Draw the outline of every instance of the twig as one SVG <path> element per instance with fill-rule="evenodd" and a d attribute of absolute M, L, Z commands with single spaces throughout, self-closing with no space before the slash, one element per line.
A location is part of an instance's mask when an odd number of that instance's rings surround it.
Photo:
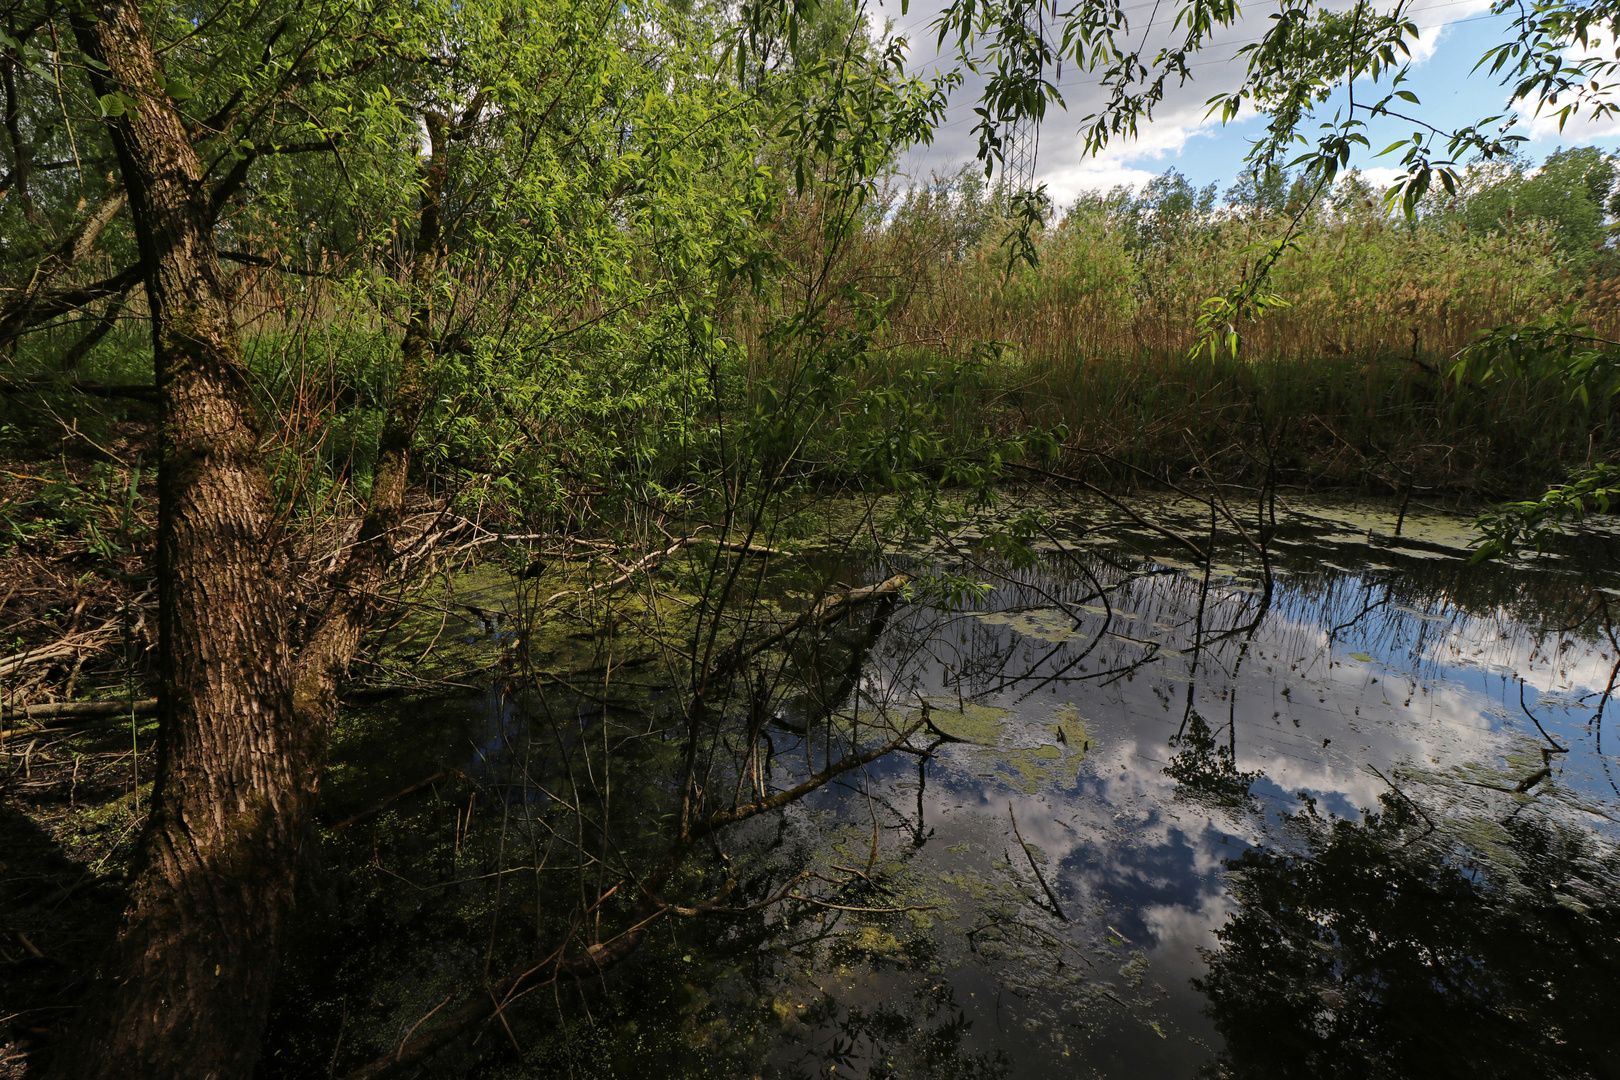
<path fill-rule="evenodd" d="M 395 1061 L 400 1060 L 404 1050 L 411 1037 L 422 1024 L 436 1013 L 455 996 L 453 992 L 421 1018 L 407 1031 L 396 1052 Z"/>
<path fill-rule="evenodd" d="M 1423 835 L 1427 836 L 1435 831 L 1437 826 L 1421 805 L 1414 800 L 1388 778 L 1376 767 L 1369 763 L 1368 767 L 1382 780 L 1403 800 L 1416 811 L 1424 819 L 1429 827 Z M 1421 836 L 1412 839 L 1421 839 Z M 1412 843 L 1411 839 L 1407 843 Z"/>
<path fill-rule="evenodd" d="M 442 769 L 432 775 L 390 796 L 331 827 L 331 831 L 335 832 L 344 829 L 362 819 L 385 808 L 394 802 L 418 791 L 444 778 L 451 770 Z"/>
<path fill-rule="evenodd" d="M 780 630 L 746 646 L 742 641 L 736 642 L 719 655 L 703 679 L 702 685 L 707 686 L 711 680 L 785 640 L 798 631 L 807 627 L 818 627 L 843 615 L 864 603 L 897 598 L 904 587 L 913 580 L 909 574 L 900 573 L 876 584 L 853 589 L 824 599 Z"/>
<path fill-rule="evenodd" d="M 892 895 L 892 891 L 870 878 L 868 874 L 856 868 L 839 865 L 834 864 L 831 868 L 838 871 L 854 874 L 865 881 L 874 888 L 884 893 Z"/>
<path fill-rule="evenodd" d="M 1052 907 L 1053 912 L 1060 919 L 1067 922 L 1067 917 L 1063 912 L 1053 891 L 1046 881 L 1033 857 L 1028 844 L 1023 840 L 1011 802 L 1009 802 L 1009 813 L 1016 836 L 1025 855 L 1038 881 L 1041 885 Z"/>
<path fill-rule="evenodd" d="M 932 705 L 918 694 L 921 704 L 920 710 L 923 722 L 932 734 L 944 742 L 963 743 L 969 743 L 969 740 L 949 734 L 937 726 L 931 719 Z"/>
<path fill-rule="evenodd" d="M 1014 467 L 1053 479 L 1078 485 L 1097 495 L 1127 515 L 1139 525 L 1157 532 L 1189 549 L 1201 563 L 1208 563 L 1209 555 L 1196 544 L 1180 534 L 1162 525 L 1148 519 L 1098 486 L 1080 478 L 1068 476 L 1021 463 L 1012 463 Z"/>
<path fill-rule="evenodd" d="M 793 899 L 836 910 L 863 913 L 879 913 L 883 914 L 936 910 L 937 905 L 911 905 L 886 908 L 842 905 L 806 896 L 798 896 Z"/>
<path fill-rule="evenodd" d="M 1532 721 L 1550 745 L 1554 753 L 1568 753 L 1570 748 L 1562 746 L 1548 734 L 1540 722 L 1528 708 L 1524 699 L 1524 680 L 1520 679 L 1519 697 L 1521 709 Z"/>
<path fill-rule="evenodd" d="M 12 674 L 25 668 L 46 661 L 77 654 L 81 651 L 99 651 L 106 640 L 116 635 L 124 621 L 121 615 L 105 622 L 98 628 L 67 635 L 55 642 L 5 657 L 0 657 L 0 676 Z M 141 601 L 152 591 L 150 587 L 125 606 L 138 607 Z"/>
<path fill-rule="evenodd" d="M 548 607 L 557 601 L 573 595 L 590 595 L 604 591 L 610 591 L 632 580 L 640 573 L 654 568 L 665 559 L 685 548 L 706 542 L 706 537 L 692 536 L 677 541 L 668 548 L 650 553 L 634 563 L 622 568 L 623 572 L 617 577 L 582 590 L 565 590 L 548 597 L 541 607 Z M 715 543 L 720 549 L 742 553 L 769 556 L 786 554 L 778 549 L 729 541 L 708 541 Z"/>
<path fill-rule="evenodd" d="M 1549 765 L 1544 767 L 1522 780 L 1515 786 L 1515 791 L 1519 793 L 1527 793 L 1530 789 L 1543 780 L 1551 776 L 1552 771 Z"/>
<path fill-rule="evenodd" d="M 151 715 L 157 712 L 157 698 L 130 701 L 66 702 L 49 703 L 26 706 L 0 708 L 0 720 L 6 721 L 63 719 L 124 718 L 132 714 L 138 716 Z"/>
<path fill-rule="evenodd" d="M 754 803 L 727 810 L 716 811 L 695 826 L 689 839 L 697 839 L 717 830 L 767 811 L 779 808 L 795 801 L 840 775 L 886 756 L 901 746 L 923 726 L 920 719 L 891 741 L 864 753 L 846 757 L 800 784 Z"/>

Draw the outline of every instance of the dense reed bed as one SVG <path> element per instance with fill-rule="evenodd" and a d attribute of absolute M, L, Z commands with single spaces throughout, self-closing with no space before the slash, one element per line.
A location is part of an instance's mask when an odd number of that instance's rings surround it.
<path fill-rule="evenodd" d="M 1206 474 L 1226 482 L 1252 482 L 1263 476 L 1287 484 L 1439 493 L 1466 498 L 1514 497 L 1620 449 L 1620 414 L 1603 393 L 1583 401 L 1559 377 L 1459 380 L 1453 373 L 1457 353 L 1492 327 L 1541 319 L 1556 311 L 1607 339 L 1620 339 L 1620 278 L 1611 276 L 1607 251 L 1571 253 L 1558 222 L 1528 216 L 1483 226 L 1459 205 L 1433 205 L 1414 222 L 1388 212 L 1378 194 L 1352 174 L 1305 215 L 1295 205 L 1222 207 L 1173 176 L 1157 190 L 1086 197 L 1052 218 L 1036 239 L 1038 263 L 1007 268 L 1005 199 L 965 174 L 895 194 L 875 208 L 860 236 L 831 261 L 831 272 L 888 301 L 871 329 L 874 359 L 860 376 L 869 387 L 933 380 L 942 424 L 963 438 L 1063 429 L 1067 467 L 1118 486 Z M 1286 304 L 1238 325 L 1239 353 L 1192 356 L 1203 301 L 1249 279 L 1267 244 L 1291 234 L 1291 242 L 1263 286 Z M 784 246 L 809 276 L 824 251 L 813 236 L 815 213 L 806 208 L 783 227 L 794 238 Z M 744 326 L 762 375 L 770 376 L 754 320 Z"/>

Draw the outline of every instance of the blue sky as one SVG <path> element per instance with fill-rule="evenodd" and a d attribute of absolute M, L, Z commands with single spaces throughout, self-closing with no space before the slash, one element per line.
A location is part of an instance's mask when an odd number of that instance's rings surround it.
<path fill-rule="evenodd" d="M 1206 98 L 1236 85 L 1242 70 L 1229 60 L 1238 47 L 1261 34 L 1272 4 L 1246 6 L 1244 16 L 1194 69 L 1195 82 L 1169 95 L 1154 120 L 1134 143 L 1116 143 L 1096 157 L 1085 157 L 1076 133 L 1079 119 L 1098 97 L 1093 80 L 1065 69 L 1061 86 L 1069 112 L 1050 112 L 1041 130 L 1037 175 L 1061 206 L 1083 193 L 1123 183 L 1136 185 L 1173 167 L 1200 186 L 1216 182 L 1223 192 L 1239 171 L 1250 141 L 1262 133 L 1264 122 L 1253 116 L 1224 126 L 1204 118 Z M 1470 123 L 1505 110 L 1507 92 L 1494 78 L 1470 70 L 1487 49 L 1506 38 L 1511 17 L 1490 15 L 1488 0 L 1417 0 L 1412 17 L 1422 33 L 1413 54 L 1418 58 L 1405 85 L 1422 99 L 1422 115 L 1438 127 Z M 901 168 L 916 181 L 926 181 L 931 172 L 947 173 L 974 157 L 971 83 L 959 92 L 933 146 L 906 155 Z M 1561 134 L 1548 119 L 1521 116 L 1517 132 L 1531 137 L 1524 151 L 1537 161 L 1557 147 L 1591 143 L 1611 151 L 1620 150 L 1620 123 L 1591 124 L 1573 121 Z M 899 0 L 883 0 L 871 14 L 893 20 L 894 30 L 913 42 L 911 70 L 924 75 L 940 66 L 927 25 L 935 16 L 926 3 L 913 2 L 908 16 L 899 15 Z M 1375 181 L 1387 181 L 1397 173 L 1398 157 L 1374 159 L 1376 151 L 1412 133 L 1410 124 L 1387 120 L 1368 135 L 1375 148 L 1354 162 Z"/>

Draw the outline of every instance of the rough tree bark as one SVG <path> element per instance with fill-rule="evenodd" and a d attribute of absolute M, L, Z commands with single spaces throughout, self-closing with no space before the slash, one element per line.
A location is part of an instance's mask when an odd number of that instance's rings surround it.
<path fill-rule="evenodd" d="M 105 66 L 107 88 L 124 93 L 136 104 L 110 124 L 141 251 L 153 328 L 156 375 L 164 411 L 160 436 L 158 549 L 160 725 L 156 787 L 125 921 L 53 1066 L 63 1077 L 233 1077 L 250 1075 L 271 990 L 277 941 L 292 904 L 293 867 L 313 802 L 312 765 L 320 756 L 322 731 L 295 723 L 292 702 L 287 548 L 279 528 L 239 346 L 212 237 L 209 200 L 202 167 L 164 84 L 136 3 L 125 0 L 75 14 L 74 33 L 85 55 Z"/>
<path fill-rule="evenodd" d="M 434 153 L 422 169 L 420 225 L 412 284 L 417 297 L 404 344 L 400 389 L 389 409 L 374 490 L 356 545 L 327 569 L 325 600 L 316 609 L 299 608 L 298 574 L 281 529 L 212 233 L 217 204 L 185 126 L 165 91 L 160 68 L 134 0 L 112 0 L 74 17 L 79 48 L 105 68 L 96 92 L 118 91 L 136 104 L 109 122 L 140 247 L 152 321 L 158 394 L 163 407 L 159 473 L 158 577 L 160 634 L 158 767 L 154 795 L 124 922 L 52 1067 L 58 1077 L 239 1078 L 252 1074 L 270 1002 L 281 934 L 293 907 L 298 850 L 312 819 L 340 679 L 370 620 L 372 595 L 395 557 L 415 422 L 426 394 L 422 374 L 432 357 L 431 288 L 445 169 L 444 124 L 430 119 Z"/>

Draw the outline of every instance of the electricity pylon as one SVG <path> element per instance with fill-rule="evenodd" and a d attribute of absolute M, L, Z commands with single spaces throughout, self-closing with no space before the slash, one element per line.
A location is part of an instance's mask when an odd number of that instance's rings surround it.
<path fill-rule="evenodd" d="M 1015 120 L 1008 134 L 1009 152 L 1004 156 L 1006 178 L 1012 195 L 1033 190 L 1038 150 L 1039 132 L 1039 121 L 1030 115 L 1022 115 Z M 1035 0 L 1025 10 L 1023 16 L 1024 31 L 1028 37 L 1044 43 L 1046 0 Z"/>

